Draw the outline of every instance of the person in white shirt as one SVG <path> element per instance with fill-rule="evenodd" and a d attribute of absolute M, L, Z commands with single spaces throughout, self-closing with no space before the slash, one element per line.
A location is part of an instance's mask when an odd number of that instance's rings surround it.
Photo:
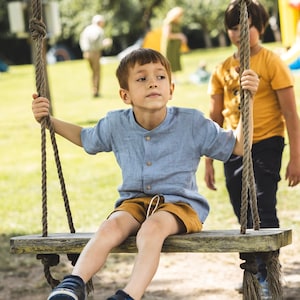
<path fill-rule="evenodd" d="M 86 27 L 85 27 L 80 36 L 80 42 L 79 40 L 80 47 L 83 53 L 83 58 L 87 60 L 91 69 L 92 75 L 92 89 L 94 97 L 100 97 L 100 90 L 101 68 L 100 60 L 102 53 L 102 49 L 106 46 L 111 45 L 111 39 L 104 39 L 104 31 L 103 29 L 105 25 L 105 18 L 101 15 L 95 15 L 92 19 L 92 23 Z"/>

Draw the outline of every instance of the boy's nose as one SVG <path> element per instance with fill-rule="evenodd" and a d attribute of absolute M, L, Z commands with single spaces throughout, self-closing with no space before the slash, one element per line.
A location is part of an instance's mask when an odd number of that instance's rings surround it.
<path fill-rule="evenodd" d="M 158 86 L 157 82 L 158 81 L 154 79 L 150 79 L 149 82 L 149 86 L 150 88 L 157 87 Z"/>

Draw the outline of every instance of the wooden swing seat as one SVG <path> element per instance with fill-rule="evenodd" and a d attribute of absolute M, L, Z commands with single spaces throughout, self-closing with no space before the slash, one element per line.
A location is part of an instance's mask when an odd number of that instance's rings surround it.
<path fill-rule="evenodd" d="M 269 252 L 277 250 L 292 243 L 292 229 L 285 229 L 274 228 L 270 229 L 262 229 L 258 230 L 248 229 L 245 234 L 241 234 L 239 230 L 207 230 L 197 233 L 171 236 L 166 239 L 161 252 L 176 252 L 180 253 L 189 252 L 199 253 L 210 252 L 238 252 L 242 253 L 263 252 Z M 80 253 L 90 238 L 92 237 L 93 233 L 54 233 L 44 237 L 37 235 L 29 235 L 12 237 L 10 240 L 10 252 L 13 254 L 49 254 L 58 253 L 56 254 Z M 119 246 L 113 249 L 111 253 L 133 253 L 137 252 L 135 240 L 135 236 L 131 236 L 123 243 Z"/>

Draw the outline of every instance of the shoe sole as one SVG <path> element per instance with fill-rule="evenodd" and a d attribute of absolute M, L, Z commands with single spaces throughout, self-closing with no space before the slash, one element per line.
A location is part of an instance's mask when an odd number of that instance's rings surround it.
<path fill-rule="evenodd" d="M 79 300 L 79 298 L 71 291 L 67 290 L 63 289 L 65 290 L 61 290 L 53 291 L 47 299 L 48 300 L 56 300 L 54 299 L 61 300 L 70 300 L 70 296 L 72 300 Z M 59 298 L 52 298 L 59 295 L 61 295 L 61 297 Z M 64 296 L 67 296 L 67 298 L 62 297 Z"/>

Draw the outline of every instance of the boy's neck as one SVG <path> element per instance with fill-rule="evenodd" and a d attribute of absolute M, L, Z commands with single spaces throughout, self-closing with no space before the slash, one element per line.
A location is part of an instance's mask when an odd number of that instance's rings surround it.
<path fill-rule="evenodd" d="M 166 107 L 164 111 L 159 111 L 156 113 L 146 113 L 140 114 L 140 113 L 133 110 L 136 122 L 142 127 L 147 130 L 149 131 L 154 129 L 160 125 L 165 119 L 167 114 L 167 109 Z"/>

